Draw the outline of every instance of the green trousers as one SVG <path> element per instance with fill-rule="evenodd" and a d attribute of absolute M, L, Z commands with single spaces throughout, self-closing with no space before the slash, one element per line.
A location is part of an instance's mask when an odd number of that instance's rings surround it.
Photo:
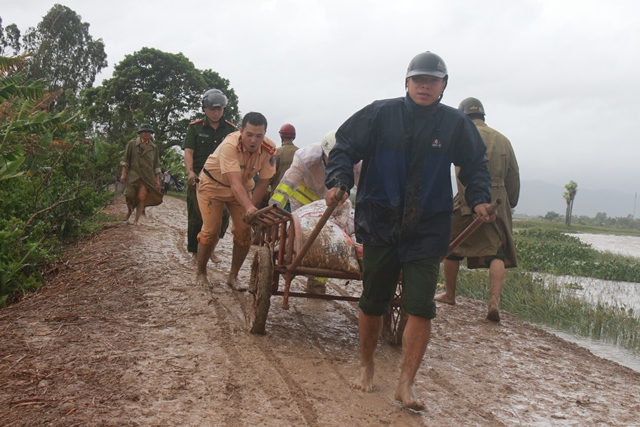
<path fill-rule="evenodd" d="M 198 242 L 197 239 L 198 234 L 201 230 L 203 222 L 197 199 L 196 189 L 195 189 L 188 185 L 187 194 L 187 209 L 188 219 L 187 242 L 187 246 L 188 252 L 197 253 Z M 226 232 L 230 221 L 229 213 L 225 207 L 223 215 L 223 219 L 219 237 L 222 239 Z"/>

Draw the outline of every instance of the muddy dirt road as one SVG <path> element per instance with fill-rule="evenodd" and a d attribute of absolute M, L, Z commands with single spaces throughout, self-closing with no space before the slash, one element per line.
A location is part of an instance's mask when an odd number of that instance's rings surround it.
<path fill-rule="evenodd" d="M 640 373 L 594 356 L 588 351 L 520 321 L 504 312 L 500 325 L 484 320 L 485 305 L 461 298 L 459 306 L 439 306 L 430 346 L 418 374 L 416 392 L 428 405 L 421 414 L 405 410 L 392 398 L 399 370 L 400 350 L 381 341 L 377 354 L 376 392 L 367 394 L 349 389 L 349 382 L 357 373 L 357 308 L 353 303 L 292 299 L 290 311 L 282 310 L 280 297 L 273 297 L 265 337 L 248 334 L 244 316 L 246 295 L 232 291 L 223 283 L 231 251 L 230 234 L 221 241 L 219 254 L 225 261 L 219 265 L 209 264 L 213 290 L 194 285 L 195 271 L 185 250 L 186 204 L 169 196 L 161 206 L 150 208 L 139 226 L 125 225 L 110 228 L 70 249 L 67 261 L 55 267 L 45 289 L 0 312 L 0 426 L 525 426 L 640 426 Z M 357 295 L 360 283 L 330 282 L 330 291 L 342 290 Z M 120 215 L 126 210 L 121 198 L 107 209 Z M 243 268 L 240 279 L 249 279 L 250 259 Z"/>

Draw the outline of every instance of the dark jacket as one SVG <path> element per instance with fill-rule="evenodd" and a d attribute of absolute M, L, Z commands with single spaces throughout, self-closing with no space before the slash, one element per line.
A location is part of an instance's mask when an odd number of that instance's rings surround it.
<path fill-rule="evenodd" d="M 199 174 L 204 164 L 209 157 L 226 137 L 229 134 L 237 130 L 235 125 L 229 121 L 225 120 L 223 115 L 220 121 L 219 125 L 217 129 L 211 127 L 207 118 L 193 121 L 189 124 L 182 149 L 190 149 L 194 150 L 193 157 L 193 169 L 196 174 Z"/>
<path fill-rule="evenodd" d="M 363 160 L 361 176 L 356 197 L 355 225 L 358 242 L 375 246 L 397 246 L 401 263 L 446 255 L 449 243 L 453 205 L 451 178 L 451 163 L 461 167 L 459 178 L 465 185 L 467 200 L 472 208 L 481 203 L 491 203 L 490 187 L 491 179 L 486 166 L 485 146 L 474 124 L 462 112 L 439 103 L 426 107 L 417 106 L 408 95 L 404 98 L 376 101 L 353 115 L 337 131 L 336 144 L 330 154 L 326 174 L 326 187 L 331 188 L 345 184 L 350 190 L 353 186 L 353 164 Z"/>

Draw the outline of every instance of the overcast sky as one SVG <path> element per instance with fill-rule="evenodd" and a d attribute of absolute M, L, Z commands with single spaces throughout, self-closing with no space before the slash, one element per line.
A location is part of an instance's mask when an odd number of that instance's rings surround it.
<path fill-rule="evenodd" d="M 442 102 L 455 108 L 464 97 L 477 96 L 485 105 L 487 123 L 510 138 L 519 161 L 522 180 L 540 180 L 564 186 L 570 180 L 576 181 L 580 188 L 617 190 L 632 194 L 640 191 L 640 140 L 637 129 L 640 106 L 640 2 L 633 0 L 592 1 L 536 0 L 437 1 L 419 0 L 227 0 L 223 1 L 113 0 L 108 1 L 68 0 L 59 2 L 77 12 L 90 26 L 91 36 L 104 40 L 109 64 L 96 83 L 111 76 L 114 64 L 145 46 L 173 53 L 181 52 L 200 69 L 211 68 L 228 80 L 238 96 L 241 112 L 260 111 L 269 119 L 268 136 L 279 142 L 277 131 L 286 121 L 296 125 L 298 147 L 320 141 L 325 133 L 336 128 L 353 113 L 377 99 L 404 96 L 404 80 L 407 64 L 417 53 L 429 50 L 442 56 L 449 70 L 449 83 Z M 24 34 L 28 27 L 36 26 L 55 2 L 39 0 L 0 0 L 0 13 L 5 27 L 14 22 Z"/>

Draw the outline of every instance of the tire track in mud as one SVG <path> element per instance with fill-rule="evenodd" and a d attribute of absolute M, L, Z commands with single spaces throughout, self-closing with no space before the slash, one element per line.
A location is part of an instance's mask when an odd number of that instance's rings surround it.
<path fill-rule="evenodd" d="M 269 395 L 272 401 L 285 401 L 289 400 L 295 402 L 301 418 L 287 421 L 297 425 L 317 425 L 318 416 L 312 403 L 305 399 L 305 390 L 291 376 L 283 367 L 283 362 L 275 353 L 271 345 L 261 337 L 249 337 L 246 325 L 231 328 L 231 324 L 238 324 L 237 319 L 230 319 L 233 315 L 228 306 L 220 299 L 213 290 L 214 298 L 213 302 L 216 318 L 220 320 L 219 325 L 219 331 L 222 336 L 215 339 L 221 344 L 231 363 L 243 366 L 245 380 L 247 376 L 254 379 L 262 385 L 258 388 Z M 239 379 L 233 377 L 233 370 L 227 374 L 225 381 L 225 387 L 229 394 L 230 407 L 236 410 L 224 416 L 225 425 L 235 425 L 238 421 L 237 413 L 241 413 L 244 396 L 252 390 L 242 391 L 246 388 Z M 265 382 L 269 376 L 260 366 L 266 365 L 277 374 L 278 378 L 286 386 L 286 393 L 279 393 L 280 387 Z M 248 347 L 257 348 L 261 354 L 260 359 L 248 357 L 238 349 Z M 231 299 L 231 303 L 235 303 L 240 307 L 244 306 L 240 300 L 244 295 L 235 293 L 231 295 L 227 294 L 225 299 Z M 256 420 L 245 420 L 248 424 L 240 424 L 249 425 Z M 244 341 L 253 341 L 249 345 Z M 248 354 L 255 356 L 254 351 Z M 293 414 L 290 410 L 287 414 Z"/>

